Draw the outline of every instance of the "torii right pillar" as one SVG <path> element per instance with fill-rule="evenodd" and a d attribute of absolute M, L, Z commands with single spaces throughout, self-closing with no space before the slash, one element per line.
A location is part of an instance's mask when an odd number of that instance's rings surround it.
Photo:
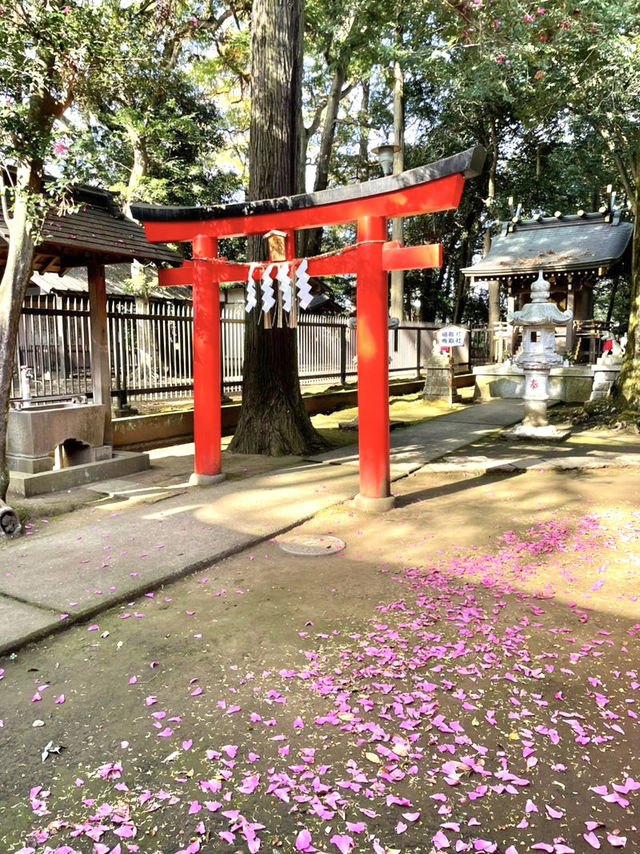
<path fill-rule="evenodd" d="M 356 506 L 361 510 L 383 512 L 394 507 L 394 499 L 390 491 L 390 456 L 388 380 L 388 274 L 383 265 L 383 249 L 386 238 L 386 217 L 361 217 L 357 223 L 357 242 L 358 250 L 356 301 L 357 333 L 358 413 L 358 431 L 360 474 L 360 492 L 356 497 Z"/>

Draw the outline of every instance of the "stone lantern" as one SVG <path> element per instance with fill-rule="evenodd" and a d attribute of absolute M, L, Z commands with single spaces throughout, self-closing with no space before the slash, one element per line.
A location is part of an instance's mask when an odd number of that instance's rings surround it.
<path fill-rule="evenodd" d="M 550 291 L 549 282 L 545 279 L 540 271 L 538 277 L 531 287 L 531 302 L 526 304 L 521 310 L 508 314 L 508 321 L 522 327 L 522 350 L 515 360 L 516 364 L 523 369 L 525 377 L 524 392 L 525 415 L 523 421 L 513 429 L 512 435 L 525 438 L 562 439 L 567 435 L 567 431 L 559 431 L 553 426 L 548 424 L 547 409 L 549 394 L 549 375 L 551 368 L 562 364 L 562 358 L 555 350 L 555 327 L 565 325 L 574 317 L 571 311 L 560 311 L 555 303 L 549 299 Z"/>

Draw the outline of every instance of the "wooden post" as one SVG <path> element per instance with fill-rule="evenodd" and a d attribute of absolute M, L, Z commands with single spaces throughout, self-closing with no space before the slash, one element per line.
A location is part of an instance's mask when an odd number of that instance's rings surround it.
<path fill-rule="evenodd" d="M 567 291 L 567 297 L 566 306 L 567 310 L 571 311 L 573 315 L 572 319 L 566 324 L 566 336 L 565 351 L 573 353 L 575 343 L 575 329 L 574 325 L 575 315 L 575 293 L 572 289 Z"/>
<path fill-rule="evenodd" d="M 264 235 L 268 246 L 268 258 L 269 262 L 282 262 L 293 255 L 287 255 L 288 245 L 291 241 L 290 235 L 284 232 L 273 230 Z M 276 320 L 275 324 L 277 328 L 283 328 L 283 305 L 282 294 L 274 278 L 274 286 L 277 290 L 276 295 L 276 299 L 275 316 Z M 266 329 L 271 328 L 271 317 L 265 312 L 264 319 L 264 325 Z"/>
<path fill-rule="evenodd" d="M 488 322 L 490 342 L 490 362 L 500 361 L 501 352 L 499 352 L 504 346 L 504 342 L 501 338 L 499 346 L 496 336 L 497 325 L 500 321 L 499 300 L 499 284 L 498 280 L 488 280 Z"/>
<path fill-rule="evenodd" d="M 507 340 L 509 341 L 509 351 L 512 359 L 515 355 L 516 330 L 514 324 L 508 324 L 508 330 L 509 336 Z M 507 316 L 512 315 L 515 310 L 515 297 L 509 292 L 507 299 Z"/>
<path fill-rule="evenodd" d="M 362 510 L 382 511 L 390 509 L 395 504 L 390 492 L 388 373 L 388 287 L 387 274 L 382 265 L 382 251 L 386 236 L 386 218 L 366 216 L 358 220 L 357 229 L 358 253 L 358 269 L 356 294 L 359 446 L 360 474 L 360 492 L 356 499 L 356 506 Z"/>
<path fill-rule="evenodd" d="M 111 410 L 111 387 L 110 364 L 108 346 L 106 296 L 105 265 L 93 259 L 87 266 L 88 278 L 90 322 L 90 352 L 93 398 L 94 403 L 105 405 L 104 444 L 113 445 Z"/>
<path fill-rule="evenodd" d="M 221 471 L 221 405 L 220 382 L 220 318 L 219 285 L 213 278 L 210 260 L 217 255 L 217 240 L 211 237 L 199 235 L 193 238 L 194 277 L 193 284 L 194 325 L 193 338 L 194 400 L 194 472 L 190 479 L 191 485 L 209 485 L 225 478 Z"/>
<path fill-rule="evenodd" d="M 449 406 L 452 406 L 456 396 L 455 393 L 454 362 L 453 346 L 449 346 Z"/>

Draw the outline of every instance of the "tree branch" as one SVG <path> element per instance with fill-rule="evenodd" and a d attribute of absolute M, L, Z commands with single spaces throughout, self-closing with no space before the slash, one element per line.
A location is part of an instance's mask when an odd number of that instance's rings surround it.
<path fill-rule="evenodd" d="M 601 126 L 596 122 L 592 122 L 594 128 L 604 141 L 616 166 L 625 191 L 629 200 L 635 199 L 635 190 L 632 181 L 630 178 L 625 164 L 611 137 L 609 130 Z M 633 162 L 631 168 L 633 175 Z"/>
<path fill-rule="evenodd" d="M 6 178 L 10 180 L 9 174 L 5 168 L 0 168 L 0 200 L 3 217 L 8 230 L 10 227 L 12 218 L 10 214 L 8 201 L 7 197 L 8 189 Z"/>

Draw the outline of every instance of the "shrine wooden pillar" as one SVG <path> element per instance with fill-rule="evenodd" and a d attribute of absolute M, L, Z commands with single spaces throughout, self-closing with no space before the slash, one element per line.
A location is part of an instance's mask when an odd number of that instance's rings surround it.
<path fill-rule="evenodd" d="M 220 323 L 219 282 L 214 280 L 212 260 L 217 255 L 217 241 L 214 237 L 198 235 L 193 238 L 193 304 L 194 310 L 193 345 L 194 399 L 194 471 L 190 479 L 191 485 L 207 485 L 221 480 L 225 477 L 221 472 L 221 401 L 220 378 Z"/>
<path fill-rule="evenodd" d="M 111 409 L 111 380 L 108 341 L 105 264 L 94 259 L 87 265 L 90 322 L 89 326 L 91 371 L 92 381 L 93 403 L 105 405 L 104 440 L 104 445 L 113 445 Z"/>
<path fill-rule="evenodd" d="M 388 369 L 388 275 L 383 266 L 383 246 L 386 240 L 386 218 L 368 216 L 359 219 L 357 225 L 357 283 L 356 294 L 358 398 L 358 431 L 360 474 L 360 492 L 356 498 L 356 505 L 361 510 L 384 511 L 390 509 L 395 504 L 390 492 Z"/>

